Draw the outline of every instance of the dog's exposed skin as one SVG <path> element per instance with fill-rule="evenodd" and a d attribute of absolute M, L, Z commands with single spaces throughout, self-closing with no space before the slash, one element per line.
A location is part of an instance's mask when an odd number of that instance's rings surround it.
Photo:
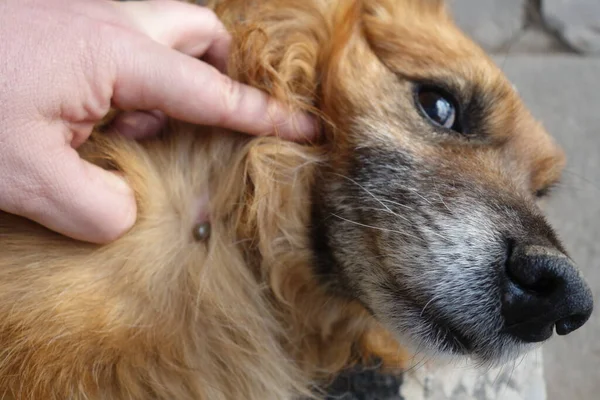
<path fill-rule="evenodd" d="M 381 356 L 392 366 L 402 367 L 402 346 L 417 352 L 469 355 L 479 362 L 498 362 L 520 353 L 528 346 L 507 331 L 501 298 L 505 289 L 504 264 L 526 244 L 524 252 L 541 252 L 561 260 L 565 252 L 537 208 L 536 195 L 558 181 L 565 160 L 561 151 L 528 112 L 509 83 L 483 52 L 455 28 L 438 0 L 398 0 L 346 1 L 334 0 L 217 0 L 210 5 L 233 32 L 235 42 L 229 74 L 305 109 L 316 110 L 324 117 L 323 144 L 299 145 L 272 138 L 255 138 L 174 123 L 163 138 L 137 144 L 102 132 L 81 148 L 82 156 L 106 168 L 121 170 L 138 193 L 139 222 L 126 236 L 103 248 L 77 243 L 15 216 L 0 213 L 0 389 L 11 399 L 290 399 L 309 391 L 311 382 L 333 375 L 360 357 Z M 426 91 L 447 94 L 458 102 L 460 130 L 437 127 L 417 104 Z M 212 234 L 205 242 L 194 241 L 193 228 L 203 217 L 202 201 L 208 195 Z M 587 313 L 587 288 L 582 285 L 577 292 Z"/>

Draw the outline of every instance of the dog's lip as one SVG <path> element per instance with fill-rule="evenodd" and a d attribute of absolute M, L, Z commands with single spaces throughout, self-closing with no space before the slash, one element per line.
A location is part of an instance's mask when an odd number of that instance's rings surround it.
<path fill-rule="evenodd" d="M 451 326 L 442 324 L 444 323 L 437 322 L 438 329 L 442 329 L 446 331 L 444 339 L 445 344 L 451 347 L 452 351 L 458 353 L 465 354 L 471 352 L 472 348 L 472 342 L 464 335 L 459 331 Z"/>
<path fill-rule="evenodd" d="M 434 306 L 427 303 L 424 307 L 419 300 L 406 296 L 404 299 L 418 315 L 422 323 L 432 329 L 430 335 L 438 338 L 443 335 L 443 341 L 442 345 L 453 353 L 466 355 L 472 352 L 474 345 L 473 340 L 469 338 L 458 329 L 446 318 L 442 317 L 434 310 Z"/>
<path fill-rule="evenodd" d="M 464 354 L 470 353 L 474 347 L 472 341 L 458 329 L 453 326 L 447 319 L 425 314 L 420 317 L 435 330 L 434 333 L 441 333 L 444 338 L 443 345 L 449 347 L 453 353 Z"/>

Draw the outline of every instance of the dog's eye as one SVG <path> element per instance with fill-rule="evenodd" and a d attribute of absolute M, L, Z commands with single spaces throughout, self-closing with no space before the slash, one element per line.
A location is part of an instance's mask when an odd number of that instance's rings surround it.
<path fill-rule="evenodd" d="M 418 105 L 422 113 L 434 124 L 444 128 L 453 130 L 462 134 L 458 119 L 458 112 L 455 100 L 449 95 L 438 89 L 434 88 L 423 87 L 418 89 L 417 98 Z"/>
<path fill-rule="evenodd" d="M 538 190 L 534 192 L 534 196 L 539 199 L 542 199 L 550 196 L 550 195 L 558 184 L 557 183 L 553 183 L 549 185 Z"/>

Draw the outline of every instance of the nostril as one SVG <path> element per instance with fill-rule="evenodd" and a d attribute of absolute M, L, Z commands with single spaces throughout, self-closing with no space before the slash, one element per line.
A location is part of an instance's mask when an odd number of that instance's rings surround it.
<path fill-rule="evenodd" d="M 509 254 L 506 265 L 506 274 L 510 281 L 522 290 L 530 294 L 541 297 L 545 297 L 550 296 L 557 291 L 561 283 L 561 279 L 560 275 L 556 274 L 553 268 L 548 268 L 542 264 L 547 260 L 541 259 L 529 258 L 523 259 L 519 257 L 516 259 Z"/>
<path fill-rule="evenodd" d="M 556 290 L 558 286 L 557 280 L 552 278 L 543 276 L 536 280 L 524 279 L 518 276 L 509 269 L 507 271 L 507 275 L 511 281 L 523 290 L 533 295 L 542 297 L 546 297 L 552 295 Z"/>
<path fill-rule="evenodd" d="M 589 316 L 588 314 L 577 314 L 560 320 L 556 322 L 556 330 L 557 334 L 562 336 L 570 333 L 576 330 L 582 326 L 586 323 Z"/>

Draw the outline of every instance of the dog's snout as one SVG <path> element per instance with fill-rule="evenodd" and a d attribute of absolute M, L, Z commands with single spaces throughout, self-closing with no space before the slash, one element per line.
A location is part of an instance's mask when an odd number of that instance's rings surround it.
<path fill-rule="evenodd" d="M 539 342 L 548 339 L 552 334 L 555 326 L 557 334 L 566 335 L 581 327 L 590 317 L 593 307 L 593 300 L 591 291 L 569 258 L 557 250 L 539 246 L 515 246 L 507 260 L 502 295 L 502 311 L 507 332 L 526 342 Z"/>

